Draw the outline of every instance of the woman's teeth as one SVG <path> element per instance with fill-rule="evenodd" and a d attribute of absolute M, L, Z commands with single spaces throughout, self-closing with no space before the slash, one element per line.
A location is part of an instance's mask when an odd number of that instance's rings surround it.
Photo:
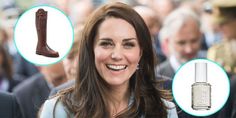
<path fill-rule="evenodd" d="M 112 70 L 117 71 L 126 69 L 127 66 L 125 65 L 117 65 L 119 66 L 115 65 L 107 65 L 107 69 L 108 68 Z"/>

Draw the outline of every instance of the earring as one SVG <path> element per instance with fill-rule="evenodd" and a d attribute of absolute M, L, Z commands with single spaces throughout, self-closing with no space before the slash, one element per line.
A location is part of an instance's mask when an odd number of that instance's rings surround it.
<path fill-rule="evenodd" d="M 139 68 L 139 64 L 137 64 L 137 66 L 136 70 L 137 70 L 141 69 Z"/>

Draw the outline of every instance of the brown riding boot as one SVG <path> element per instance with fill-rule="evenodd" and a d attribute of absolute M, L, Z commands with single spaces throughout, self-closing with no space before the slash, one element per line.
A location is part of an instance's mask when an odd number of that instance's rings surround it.
<path fill-rule="evenodd" d="M 41 55 L 48 57 L 59 57 L 59 53 L 51 49 L 47 44 L 46 33 L 47 35 L 47 11 L 44 11 L 41 7 L 36 13 L 36 26 L 38 38 L 38 41 L 36 50 L 36 54 Z"/>

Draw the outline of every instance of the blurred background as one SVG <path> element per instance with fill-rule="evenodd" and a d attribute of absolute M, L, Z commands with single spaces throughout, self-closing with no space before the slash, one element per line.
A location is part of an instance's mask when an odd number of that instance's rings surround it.
<path fill-rule="evenodd" d="M 167 77 L 172 81 L 173 76 L 180 66 L 190 60 L 197 58 L 206 58 L 215 61 L 223 67 L 227 73 L 231 81 L 235 81 L 236 69 L 236 0 L 0 0 L 0 91 L 11 93 L 15 96 L 23 117 L 28 118 L 33 118 L 37 116 L 37 113 L 40 107 L 49 96 L 50 91 L 54 88 L 74 79 L 76 74 L 76 70 L 78 50 L 78 44 L 83 27 L 89 16 L 95 9 L 104 4 L 119 1 L 130 5 L 137 11 L 144 20 L 148 27 L 153 40 L 153 48 L 158 58 L 156 68 L 157 80 L 160 74 Z M 32 64 L 28 62 L 18 53 L 14 44 L 14 29 L 16 21 L 25 11 L 34 6 L 41 5 L 43 4 L 53 6 L 58 8 L 65 12 L 72 22 L 74 29 L 75 43 L 69 55 L 60 63 L 48 66 L 40 67 Z M 223 112 L 218 114 L 224 114 L 223 116 L 217 115 L 211 117 L 228 118 L 236 118 L 229 113 L 226 116 Z M 194 117 L 184 113 L 179 108 L 179 117 L 185 118 Z M 171 90 L 171 84 L 167 84 L 166 89 Z M 232 110 L 235 102 L 231 103 L 228 103 Z"/>

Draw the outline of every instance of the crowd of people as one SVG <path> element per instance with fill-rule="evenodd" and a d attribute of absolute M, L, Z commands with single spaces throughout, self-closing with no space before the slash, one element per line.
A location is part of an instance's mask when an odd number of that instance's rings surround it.
<path fill-rule="evenodd" d="M 236 118 L 236 112 L 236 28 L 236 1 L 232 0 L 31 0 L 27 3 L 17 0 L 0 0 L 0 118 L 71 118 L 75 117 L 82 118 L 197 118 L 197 116 L 190 115 L 177 106 L 171 93 L 172 87 L 172 81 L 177 70 L 185 63 L 193 59 L 202 58 L 208 59 L 216 62 L 224 68 L 230 80 L 230 96 L 223 108 L 211 115 L 203 118 Z M 46 66 L 35 65 L 25 60 L 18 52 L 14 44 L 14 29 L 17 19 L 28 9 L 33 6 L 45 4 L 62 10 L 72 22 L 74 30 L 74 42 L 72 48 L 67 56 L 60 62 Z"/>

